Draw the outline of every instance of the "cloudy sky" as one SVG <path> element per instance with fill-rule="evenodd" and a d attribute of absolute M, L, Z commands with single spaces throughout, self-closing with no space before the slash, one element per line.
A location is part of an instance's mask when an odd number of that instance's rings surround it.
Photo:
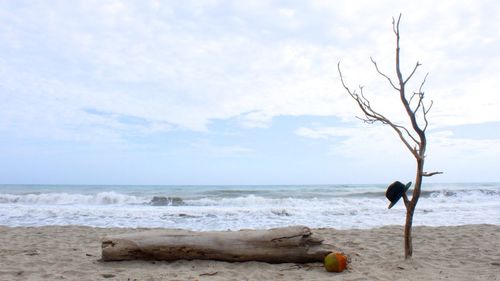
<path fill-rule="evenodd" d="M 402 13 L 402 72 L 408 74 L 418 59 L 422 64 L 409 86 L 415 91 L 427 72 L 429 76 L 425 85 L 426 100 L 434 100 L 434 106 L 429 116 L 427 170 L 445 172 L 428 180 L 439 182 L 500 181 L 500 4 L 496 1 L 417 1 L 405 4 L 400 1 L 216 1 L 21 1 L 0 1 L 0 183 L 121 184 L 306 184 L 385 183 L 395 179 L 412 180 L 415 172 L 414 160 L 392 131 L 385 127 L 364 124 L 356 118 L 360 111 L 341 86 L 335 64 L 341 60 L 346 81 L 352 86 L 364 85 L 365 92 L 377 109 L 399 122 L 404 121 L 396 93 L 374 70 L 369 58 L 374 57 L 382 70 L 394 77 L 394 38 L 391 25 L 392 17 Z"/>

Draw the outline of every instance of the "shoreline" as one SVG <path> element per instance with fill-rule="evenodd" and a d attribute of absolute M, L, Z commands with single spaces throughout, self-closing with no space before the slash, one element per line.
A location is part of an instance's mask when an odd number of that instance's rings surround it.
<path fill-rule="evenodd" d="M 385 226 L 377 228 L 340 230 L 332 228 L 317 228 L 312 230 L 324 238 L 326 243 L 333 244 L 349 255 L 351 259 L 350 269 L 342 273 L 327 273 L 320 262 L 302 265 L 290 264 L 270 264 L 259 262 L 232 263 L 207 260 L 165 262 L 161 261 L 144 261 L 100 262 L 102 236 L 141 231 L 151 228 L 99 228 L 83 226 L 0 227 L 0 280 L 173 280 L 438 280 L 442 279 L 455 280 L 500 280 L 500 225 L 478 225 L 444 226 L 414 226 L 413 231 L 413 240 L 414 254 L 412 260 L 405 261 L 403 255 L 403 226 Z"/>

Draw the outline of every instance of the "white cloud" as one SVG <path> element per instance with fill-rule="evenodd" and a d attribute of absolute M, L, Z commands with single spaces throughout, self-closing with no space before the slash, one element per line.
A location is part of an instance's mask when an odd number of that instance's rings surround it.
<path fill-rule="evenodd" d="M 432 152 L 428 156 L 428 163 L 430 163 L 430 168 L 445 170 L 445 180 L 452 181 L 471 181 L 471 179 L 478 182 L 498 178 L 498 155 L 500 155 L 500 139 L 475 139 L 454 136 L 452 132 L 448 131 L 441 131 L 429 135 L 429 139 L 433 142 L 431 144 Z"/>
<path fill-rule="evenodd" d="M 240 145 L 218 145 L 206 140 L 202 140 L 195 142 L 191 143 L 191 148 L 200 151 L 200 155 L 207 155 L 217 157 L 232 157 L 251 156 L 256 152 L 251 148 Z"/>
<path fill-rule="evenodd" d="M 332 127 L 315 127 L 311 128 L 303 127 L 295 131 L 297 135 L 315 140 L 330 142 L 330 154 L 334 157 L 342 156 L 346 159 L 359 160 L 353 165 L 353 169 L 362 169 L 366 174 L 374 170 L 386 169 L 388 175 L 404 175 L 411 178 L 415 165 L 414 158 L 401 142 L 396 134 L 386 126 L 360 125 L 354 128 Z M 428 144 L 426 158 L 426 171 L 443 171 L 445 174 L 426 179 L 427 182 L 432 180 L 453 182 L 466 181 L 483 181 L 497 178 L 498 172 L 498 155 L 500 155 L 500 139 L 484 139 L 457 137 L 450 131 L 436 131 L 427 134 Z"/>
<path fill-rule="evenodd" d="M 462 124 L 499 121 L 500 97 L 491 93 L 500 87 L 497 67 L 500 62 L 494 51 L 499 48 L 499 7 L 492 1 L 466 2 L 439 2 L 427 1 L 403 4 L 394 1 L 366 2 L 313 1 L 290 4 L 272 4 L 266 1 L 227 2 L 223 1 L 188 1 L 183 4 L 154 2 L 150 5 L 126 1 L 62 2 L 53 7 L 41 2 L 24 5 L 3 2 L 0 6 L 0 39 L 3 43 L 0 65 L 0 128 L 28 135 L 34 130 L 40 135 L 66 135 L 77 134 L 86 135 L 96 127 L 117 136 L 130 131 L 140 132 L 170 130 L 173 126 L 202 132 L 212 120 L 238 117 L 244 127 L 264 127 L 274 116 L 295 115 L 335 116 L 349 121 L 358 111 L 339 85 L 336 62 L 342 58 L 345 75 L 352 86 L 364 84 L 376 107 L 397 119 L 400 115 L 394 94 L 375 73 L 368 59 L 372 54 L 384 70 L 392 71 L 394 40 L 391 32 L 390 17 L 402 10 L 402 43 L 406 70 L 418 59 L 424 63 L 419 78 L 427 71 L 431 72 L 427 88 L 428 96 L 436 101 L 431 123 L 435 128 Z M 88 115 L 87 108 L 109 113 L 113 116 L 127 116 L 148 120 L 141 126 L 126 126 L 115 120 Z"/>
<path fill-rule="evenodd" d="M 314 139 L 331 141 L 331 153 L 344 156 L 349 159 L 359 159 L 365 161 L 371 161 L 384 158 L 403 159 L 412 157 L 403 144 L 399 141 L 398 137 L 394 131 L 388 127 L 379 125 L 369 125 L 363 124 L 357 126 L 348 128 L 342 127 L 317 127 L 311 128 L 303 127 L 296 130 L 295 133 L 300 136 Z"/>
<path fill-rule="evenodd" d="M 359 132 L 359 129 L 355 128 L 328 127 L 312 128 L 301 127 L 295 131 L 297 135 L 314 139 L 326 139 L 334 137 L 349 137 Z"/>

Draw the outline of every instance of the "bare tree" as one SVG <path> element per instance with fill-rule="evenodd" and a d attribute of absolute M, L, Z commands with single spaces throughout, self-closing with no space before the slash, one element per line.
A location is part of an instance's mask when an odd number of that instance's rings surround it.
<path fill-rule="evenodd" d="M 370 58 L 378 74 L 385 78 L 393 89 L 398 92 L 400 99 L 412 127 L 410 128 L 392 121 L 372 107 L 369 100 L 365 97 L 364 93 L 363 86 L 359 86 L 359 92 L 348 87 L 345 82 L 340 67 L 340 61 L 338 64 L 338 69 L 343 87 L 356 102 L 363 113 L 365 117 L 357 117 L 367 123 L 371 124 L 379 122 L 389 126 L 396 132 L 400 139 L 416 160 L 416 177 L 413 192 L 410 200 L 404 192 L 403 198 L 406 209 L 406 221 L 404 231 L 404 239 L 405 259 L 412 257 L 412 236 L 411 234 L 414 211 L 420 196 L 423 177 L 433 176 L 442 172 L 424 172 L 424 165 L 427 142 L 426 135 L 426 130 L 428 127 L 428 114 L 434 102 L 424 103 L 424 93 L 423 89 L 428 73 L 424 77 L 417 92 L 408 94 L 406 87 L 408 82 L 413 76 L 421 65 L 418 61 L 409 75 L 405 78 L 402 73 L 400 67 L 400 29 L 399 29 L 401 13 L 396 21 L 393 17 L 392 25 L 394 33 L 396 37 L 396 44 L 395 61 L 397 80 L 394 81 L 390 76 L 382 72 L 374 59 Z"/>

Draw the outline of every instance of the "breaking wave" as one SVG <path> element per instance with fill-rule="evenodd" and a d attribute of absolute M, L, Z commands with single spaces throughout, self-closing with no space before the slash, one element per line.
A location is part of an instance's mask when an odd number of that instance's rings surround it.
<path fill-rule="evenodd" d="M 314 227 L 355 228 L 366 228 L 397 224 L 404 224 L 405 212 L 402 200 L 391 209 L 387 209 L 388 201 L 385 197 L 385 186 L 378 185 L 345 187 L 327 186 L 315 187 L 261 187 L 254 189 L 250 187 L 237 187 L 232 191 L 227 187 L 188 187 L 184 188 L 118 187 L 63 187 L 40 189 L 29 187 L 23 189 L 7 187 L 0 191 L 0 225 L 14 226 L 81 225 L 104 227 L 161 227 L 184 228 L 196 230 L 218 230 L 252 228 L 265 228 L 301 224 Z M 433 186 L 422 191 L 422 197 L 416 210 L 415 225 L 449 225 L 483 223 L 500 224 L 500 184 L 491 186 L 479 185 L 472 186 L 462 185 Z"/>
<path fill-rule="evenodd" d="M 482 196 L 487 196 L 500 197 L 500 190 L 486 189 L 475 189 L 469 190 L 471 189 L 452 190 L 445 189 L 443 190 L 425 190 L 421 191 L 421 197 L 424 198 L 452 197 L 459 197 Z M 340 195 L 342 197 L 361 197 L 372 198 L 385 197 L 385 191 L 377 191 L 375 192 L 367 192 L 351 193 Z M 412 189 L 407 192 L 411 193 Z"/>
<path fill-rule="evenodd" d="M 43 193 L 39 194 L 35 193 L 27 194 L 0 194 L 0 204 L 23 204 L 38 205 L 36 204 L 45 205 L 107 205 L 116 204 L 120 205 L 129 204 L 137 204 L 146 203 L 142 197 L 127 195 L 111 191 L 112 192 L 102 192 L 95 194 L 82 194 L 60 193 Z"/>
<path fill-rule="evenodd" d="M 385 199 L 385 191 L 368 192 L 341 194 L 335 194 L 333 191 L 331 196 L 326 196 L 322 193 L 315 197 L 300 198 L 299 195 L 287 197 L 279 197 L 256 195 L 250 194 L 237 197 L 205 197 L 194 199 L 185 199 L 175 196 L 170 196 L 156 195 L 152 197 L 129 195 L 113 191 L 95 193 L 93 194 L 57 193 L 39 193 L 17 194 L 0 194 L 0 204 L 55 205 L 140 205 L 163 206 L 180 206 L 184 205 L 199 206 L 251 206 L 274 205 L 286 205 L 293 206 L 305 204 L 309 204 L 312 202 L 330 202 L 338 200 L 348 200 Z M 422 191 L 421 196 L 423 198 L 440 199 L 444 198 L 469 199 L 484 199 L 488 197 L 500 197 L 500 190 L 496 189 L 476 189 L 470 190 L 466 189 L 454 190 L 446 190 Z"/>

